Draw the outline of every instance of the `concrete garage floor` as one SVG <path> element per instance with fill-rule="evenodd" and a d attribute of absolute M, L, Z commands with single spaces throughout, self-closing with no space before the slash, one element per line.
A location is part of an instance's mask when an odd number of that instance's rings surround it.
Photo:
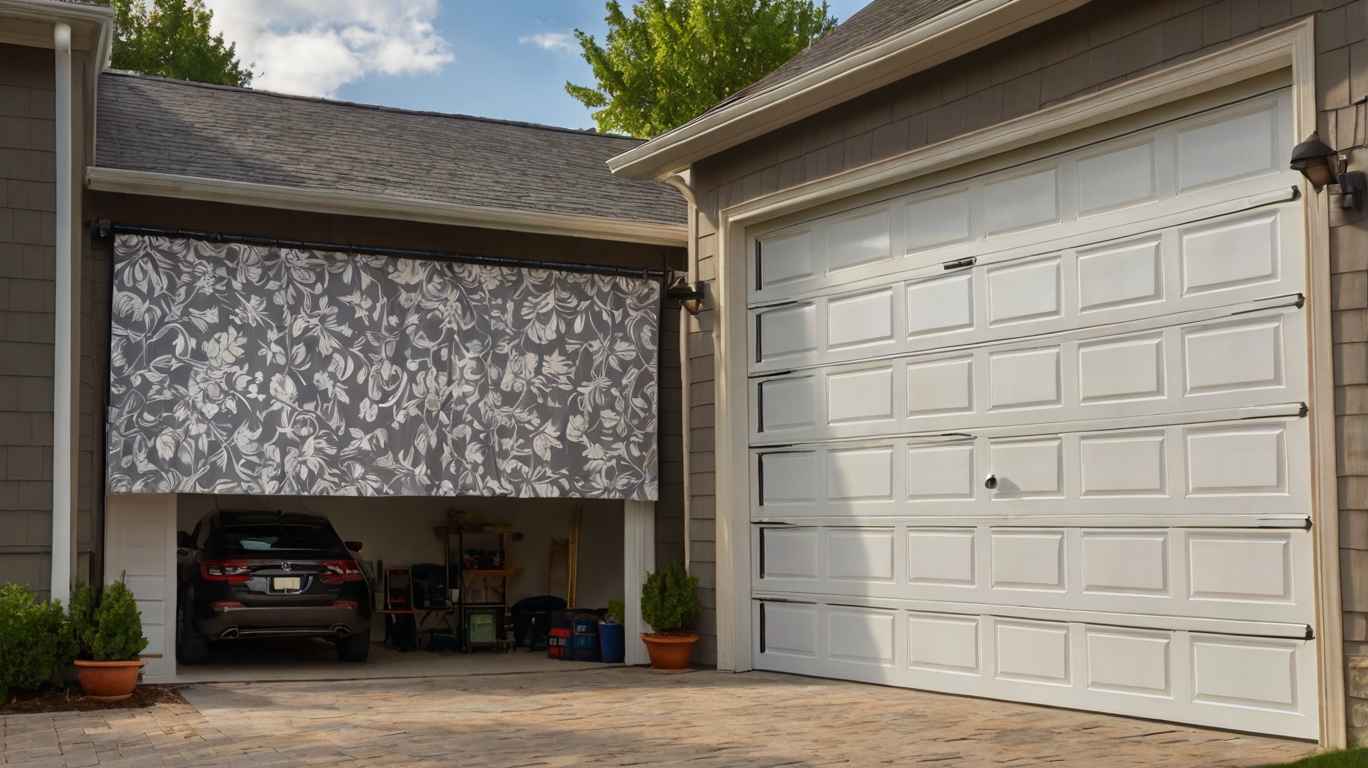
<path fill-rule="evenodd" d="M 317 681 L 372 679 L 406 679 L 598 669 L 614 665 L 548 659 L 544 651 L 533 652 L 523 649 L 506 652 L 481 651 L 473 653 L 415 651 L 401 652 L 373 643 L 366 663 L 343 663 L 337 659 L 335 646 L 324 640 L 303 638 L 245 640 L 216 645 L 208 662 L 190 666 L 178 664 L 177 683 Z"/>
<path fill-rule="evenodd" d="M 531 674 L 315 683 L 233 683 L 190 685 L 181 690 L 190 704 L 163 704 L 149 709 L 0 717 L 0 758 L 6 766 L 251 766 L 257 768 L 311 764 L 334 766 L 686 766 L 693 768 L 918 765 L 961 768 L 1002 765 L 1083 768 L 1135 766 L 1257 766 L 1294 759 L 1314 751 L 1312 744 L 1152 722 L 860 684 L 762 673 L 735 674 L 706 671 L 669 675 L 622 667 Z"/>

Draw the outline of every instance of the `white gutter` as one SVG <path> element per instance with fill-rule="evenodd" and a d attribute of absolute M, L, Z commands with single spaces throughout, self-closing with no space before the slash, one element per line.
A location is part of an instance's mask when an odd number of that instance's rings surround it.
<path fill-rule="evenodd" d="M 74 316 L 77 312 L 75 268 L 72 250 L 72 149 L 72 71 L 71 26 L 59 21 L 53 27 L 55 60 L 55 204 L 55 298 L 53 424 L 52 526 L 50 599 L 68 603 L 72 584 L 75 536 L 73 506 L 75 484 L 74 465 L 78 437 L 75 427 L 76 395 L 76 325 Z"/>
<path fill-rule="evenodd" d="M 631 221 L 599 217 L 463 205 L 389 195 L 376 195 L 338 190 L 307 189 L 265 184 L 111 168 L 87 167 L 85 184 L 90 190 L 344 215 L 372 217 L 619 241 L 684 247 L 687 243 L 687 225 Z"/>
<path fill-rule="evenodd" d="M 921 24 L 711 112 L 608 160 L 611 172 L 633 178 L 659 178 L 675 173 L 695 162 L 856 97 L 992 43 L 1085 4 L 1089 0 L 971 0 Z"/>

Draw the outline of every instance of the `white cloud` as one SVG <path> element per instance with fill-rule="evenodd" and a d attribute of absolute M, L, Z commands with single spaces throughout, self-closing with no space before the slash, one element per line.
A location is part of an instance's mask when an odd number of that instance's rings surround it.
<path fill-rule="evenodd" d="M 549 32 L 519 36 L 519 43 L 533 45 L 551 51 L 571 53 L 576 50 L 575 42 L 571 34 L 559 32 Z"/>
<path fill-rule="evenodd" d="M 438 0 L 206 0 L 214 15 L 213 30 L 237 45 L 238 58 L 256 71 L 253 87 L 309 96 L 330 96 L 347 83 L 375 73 L 393 75 L 436 72 L 453 59 L 450 47 L 433 26 L 438 12 Z"/>

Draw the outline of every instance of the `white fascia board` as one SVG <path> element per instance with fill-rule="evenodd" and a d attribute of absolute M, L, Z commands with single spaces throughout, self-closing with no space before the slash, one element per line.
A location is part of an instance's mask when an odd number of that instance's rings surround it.
<path fill-rule="evenodd" d="M 1086 4 L 1087 0 L 972 0 L 912 28 L 709 113 L 608 160 L 611 172 L 633 178 L 659 178 L 675 173 L 694 162 L 891 83 L 963 55 Z"/>
<path fill-rule="evenodd" d="M 395 196 L 382 196 L 339 190 L 306 189 L 256 183 L 112 168 L 87 167 L 85 184 L 89 190 L 344 215 L 392 219 L 648 244 L 684 247 L 687 243 L 687 227 L 682 223 L 677 225 L 545 212 L 533 212 L 491 207 L 471 206 Z"/>

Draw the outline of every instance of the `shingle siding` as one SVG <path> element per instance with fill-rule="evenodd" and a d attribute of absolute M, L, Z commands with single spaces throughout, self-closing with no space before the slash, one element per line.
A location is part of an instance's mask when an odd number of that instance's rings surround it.
<path fill-rule="evenodd" d="M 50 530 L 50 485 L 52 469 L 51 430 L 53 259 L 51 227 L 43 228 L 55 211 L 53 97 L 53 60 L 51 52 L 0 45 L 0 57 L 7 65 L 0 69 L 0 528 L 11 532 L 0 544 L 0 581 L 18 581 L 45 592 L 48 585 Z M 35 391 L 47 391 L 47 397 L 36 396 Z"/>
<path fill-rule="evenodd" d="M 54 60 L 50 50 L 0 45 L 0 146 L 0 533 L 0 582 L 16 581 L 46 595 L 50 578 L 53 418 L 56 189 L 55 179 Z M 78 459 L 81 482 L 77 498 L 77 578 L 87 581 L 92 569 L 103 485 L 93 479 L 102 436 L 98 431 L 103 389 L 101 385 L 97 398 L 82 397 L 80 418 L 81 436 Z M 107 314 L 105 268 L 87 263 L 82 270 L 83 326 Z M 82 330 L 82 377 L 100 380 L 105 335 Z M 74 61 L 75 92 L 81 92 L 84 54 L 77 52 Z M 73 166 L 85 165 L 78 151 Z"/>
<path fill-rule="evenodd" d="M 1091 4 L 961 58 L 910 77 L 695 164 L 691 173 L 698 199 L 696 236 L 691 253 L 695 274 L 705 282 L 717 279 L 716 217 L 721 208 L 995 124 L 1220 47 L 1248 35 L 1316 13 L 1318 122 L 1322 136 L 1334 146 L 1353 144 L 1354 102 L 1368 95 L 1368 3 L 1363 0 L 1152 0 L 1145 2 Z M 1357 212 L 1342 214 L 1332 200 L 1331 245 L 1335 396 L 1345 633 L 1352 740 L 1368 742 L 1368 218 Z M 690 323 L 689 353 L 691 467 L 710 463 L 714 448 L 713 408 L 702 406 L 714 403 L 713 329 L 709 312 Z M 711 472 L 694 469 L 689 495 L 690 561 L 707 585 L 701 588 L 704 603 L 715 604 L 711 578 L 715 572 L 715 492 Z M 697 661 L 714 663 L 715 637 L 707 637 Z M 1368 124 L 1358 125 L 1361 142 Z"/>

